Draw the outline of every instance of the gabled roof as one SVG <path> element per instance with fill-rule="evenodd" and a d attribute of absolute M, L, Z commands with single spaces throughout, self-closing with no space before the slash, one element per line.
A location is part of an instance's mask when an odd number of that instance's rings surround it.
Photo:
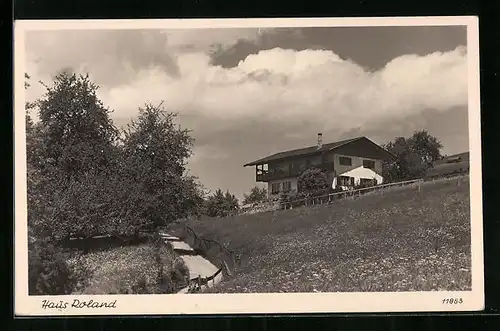
<path fill-rule="evenodd" d="M 328 151 L 332 151 L 340 147 L 350 143 L 358 140 L 365 139 L 376 145 L 376 144 L 367 138 L 363 136 L 362 137 L 358 137 L 335 142 L 324 144 L 319 149 L 317 145 L 304 148 L 291 150 L 277 153 L 257 160 L 246 164 L 245 163 L 244 167 L 267 163 L 268 162 L 292 157 L 309 155 Z M 387 150 L 386 153 L 390 154 Z"/>
<path fill-rule="evenodd" d="M 456 154 L 447 156 L 442 159 L 438 160 L 434 162 L 434 166 L 444 164 L 458 162 L 469 162 L 469 152 L 464 152 L 462 153 Z"/>
<path fill-rule="evenodd" d="M 433 163 L 433 167 L 429 168 L 426 174 L 426 176 L 430 177 L 439 176 L 457 173 L 467 172 L 469 169 L 469 152 L 461 153 L 447 156 L 440 160 L 438 160 Z"/>

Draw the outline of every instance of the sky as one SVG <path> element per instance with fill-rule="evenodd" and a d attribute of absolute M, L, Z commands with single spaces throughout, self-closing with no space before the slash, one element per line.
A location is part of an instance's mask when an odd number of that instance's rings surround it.
<path fill-rule="evenodd" d="M 26 70 L 33 80 L 25 98 L 33 101 L 44 94 L 44 86 L 33 82 L 40 81 L 50 84 L 53 76 L 64 69 L 87 75 L 100 87 L 98 94 L 104 104 L 114 111 L 110 116 L 119 128 L 127 124 L 147 102 L 160 103 L 168 110 L 178 113 L 181 126 L 192 131 L 195 143 L 188 169 L 209 190 L 226 189 L 241 198 L 255 183 L 255 170 L 243 164 L 280 151 L 316 145 L 317 132 L 323 132 L 323 143 L 364 135 L 380 145 L 399 136 L 409 136 L 416 130 L 426 129 L 444 144 L 442 154 L 451 154 L 468 151 L 466 26 L 404 27 L 322 27 L 262 29 L 230 28 L 157 30 L 78 30 L 30 31 L 26 33 Z"/>

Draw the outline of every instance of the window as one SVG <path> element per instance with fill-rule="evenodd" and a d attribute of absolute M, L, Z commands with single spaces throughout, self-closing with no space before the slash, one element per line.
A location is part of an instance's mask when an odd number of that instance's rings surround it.
<path fill-rule="evenodd" d="M 290 181 L 286 181 L 284 182 L 283 183 L 283 192 L 290 192 L 291 190 L 291 183 Z"/>
<path fill-rule="evenodd" d="M 360 186 L 364 187 L 368 187 L 377 185 L 377 180 L 375 179 L 361 178 L 360 181 Z"/>
<path fill-rule="evenodd" d="M 338 186 L 354 186 L 354 177 L 344 176 L 339 176 L 338 179 Z"/>
<path fill-rule="evenodd" d="M 371 169 L 374 169 L 375 167 L 375 161 L 371 160 L 363 160 L 363 167 Z"/>
<path fill-rule="evenodd" d="M 280 191 L 280 186 L 281 186 L 280 184 L 282 183 L 272 183 L 271 186 L 271 194 L 278 194 Z"/>
<path fill-rule="evenodd" d="M 352 164 L 352 159 L 348 157 L 339 157 L 339 164 L 345 166 L 351 166 Z"/>

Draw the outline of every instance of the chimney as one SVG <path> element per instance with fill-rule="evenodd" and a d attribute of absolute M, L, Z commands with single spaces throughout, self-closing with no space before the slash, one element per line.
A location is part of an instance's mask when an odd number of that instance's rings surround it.
<path fill-rule="evenodd" d="M 317 148 L 320 149 L 321 149 L 323 145 L 322 134 L 323 133 L 318 133 L 317 136 Z"/>

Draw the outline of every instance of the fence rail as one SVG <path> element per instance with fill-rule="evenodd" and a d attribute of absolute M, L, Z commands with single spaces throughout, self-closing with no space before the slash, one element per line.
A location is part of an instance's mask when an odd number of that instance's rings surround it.
<path fill-rule="evenodd" d="M 233 267 L 238 263 L 239 259 L 237 254 L 226 246 L 217 241 L 212 239 L 199 236 L 196 233 L 193 229 L 185 224 L 182 224 L 184 231 L 187 232 L 193 241 L 193 248 L 200 250 L 205 253 L 214 247 L 217 247 L 218 250 L 226 256 L 230 258 Z M 220 267 L 222 270 L 225 265 L 230 273 L 229 268 L 227 266 L 227 259 L 222 259 L 224 260 L 218 262 L 222 265 Z"/>
<path fill-rule="evenodd" d="M 200 236 L 190 227 L 182 222 L 176 222 L 175 224 L 179 226 L 180 234 L 178 234 L 179 238 L 186 242 L 196 250 L 194 251 L 201 251 L 212 263 L 217 264 L 218 270 L 212 275 L 208 277 L 200 277 L 193 278 L 188 281 L 188 293 L 196 292 L 201 290 L 201 286 L 208 285 L 211 280 L 215 283 L 215 279 L 220 273 L 224 273 L 228 276 L 232 275 L 232 269 L 234 269 L 239 262 L 239 255 L 218 241 Z"/>
<path fill-rule="evenodd" d="M 333 193 L 312 197 L 303 198 L 290 201 L 280 202 L 280 206 L 282 209 L 286 209 L 303 205 L 310 205 L 330 203 L 335 200 L 348 197 L 354 198 L 357 194 L 359 196 L 366 193 L 383 189 L 391 187 L 395 187 L 406 186 L 416 184 L 420 185 L 424 180 L 422 179 L 414 179 L 416 180 L 411 180 L 392 183 L 378 185 L 362 188 Z"/>
<path fill-rule="evenodd" d="M 219 268 L 212 276 L 207 277 L 203 277 L 199 276 L 195 278 L 190 279 L 188 283 L 188 293 L 192 293 L 201 291 L 203 285 L 208 287 L 209 282 L 213 280 L 213 284 L 215 284 L 215 279 L 219 274 L 223 272 L 223 268 Z"/>

